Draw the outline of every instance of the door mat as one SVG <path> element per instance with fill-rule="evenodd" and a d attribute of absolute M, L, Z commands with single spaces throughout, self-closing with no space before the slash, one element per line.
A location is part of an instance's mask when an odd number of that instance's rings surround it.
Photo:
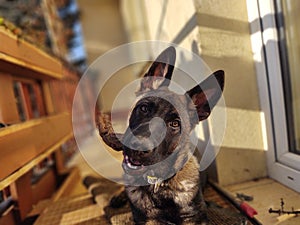
<path fill-rule="evenodd" d="M 104 209 L 105 216 L 109 222 L 113 225 L 134 225 L 129 204 L 127 204 L 123 207 L 119 208 L 113 208 L 109 206 L 109 201 L 112 196 L 114 196 L 114 192 L 119 192 L 117 190 L 123 188 L 119 185 L 100 177 L 86 177 L 83 182 L 93 196 L 94 200 L 99 206 L 99 207 Z M 249 225 L 251 224 L 237 209 L 221 196 L 210 186 L 205 189 L 204 197 L 207 202 L 207 213 L 209 221 L 209 225 Z"/>

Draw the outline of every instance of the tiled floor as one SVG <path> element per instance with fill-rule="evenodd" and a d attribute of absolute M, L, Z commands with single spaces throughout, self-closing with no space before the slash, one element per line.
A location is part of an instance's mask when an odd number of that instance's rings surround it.
<path fill-rule="evenodd" d="M 253 196 L 254 200 L 248 203 L 259 213 L 256 217 L 263 225 L 300 225 L 300 216 L 293 218 L 284 216 L 280 216 L 280 218 L 278 214 L 271 214 L 268 212 L 269 208 L 276 209 L 280 209 L 280 199 L 283 198 L 285 204 L 284 207 L 285 210 L 290 210 L 293 206 L 295 211 L 300 209 L 300 194 L 294 191 L 271 179 L 260 179 L 262 180 L 247 182 L 243 183 L 234 185 L 227 186 L 226 189 L 234 195 L 237 193 L 242 193 L 248 195 Z"/>

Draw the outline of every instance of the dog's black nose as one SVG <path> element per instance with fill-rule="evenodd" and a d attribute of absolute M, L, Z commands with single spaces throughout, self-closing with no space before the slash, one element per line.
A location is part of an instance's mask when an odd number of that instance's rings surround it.
<path fill-rule="evenodd" d="M 151 120 L 136 127 L 129 126 L 125 133 L 124 137 L 123 138 L 123 145 L 127 148 L 132 149 L 130 150 L 146 151 L 151 150 L 157 147 L 163 140 L 166 134 L 166 126 L 164 120 L 158 117 L 155 117 L 151 119 Z"/>
<path fill-rule="evenodd" d="M 142 147 L 144 150 L 144 148 L 141 142 L 137 139 L 133 140 L 132 140 L 130 144 L 131 149 L 134 150 L 142 150 Z"/>
<path fill-rule="evenodd" d="M 124 147 L 124 149 L 138 151 L 142 152 L 146 152 L 151 150 L 155 148 L 154 144 L 153 144 L 149 138 L 137 136 L 131 135 L 133 136 L 128 137 L 128 136 L 124 138 L 124 143 L 123 141 Z"/>

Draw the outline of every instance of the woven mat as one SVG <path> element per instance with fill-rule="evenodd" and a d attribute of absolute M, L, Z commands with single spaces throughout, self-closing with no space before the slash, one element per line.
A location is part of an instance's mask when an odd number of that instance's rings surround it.
<path fill-rule="evenodd" d="M 218 206 L 214 204 L 208 204 L 207 216 L 208 216 L 209 221 L 209 225 L 241 225 L 248 224 L 246 218 L 245 218 L 240 214 L 234 210 L 233 210 L 226 208 L 221 208 Z M 132 216 L 129 205 L 124 206 L 126 207 L 120 209 L 116 209 L 108 207 L 105 207 L 105 214 L 109 221 L 114 225 L 134 225 L 133 221 L 132 220 Z"/>
<path fill-rule="evenodd" d="M 104 209 L 105 215 L 108 221 L 113 225 L 134 225 L 132 220 L 132 216 L 129 204 L 127 204 L 123 207 L 118 209 L 109 207 L 109 199 L 113 196 L 113 192 L 114 192 L 122 187 L 114 183 L 103 178 L 96 178 L 88 177 L 84 179 L 84 183 L 87 187 L 94 197 L 94 201 L 102 208 Z M 208 200 L 208 209 L 207 213 L 209 221 L 209 225 L 239 225 L 250 224 L 245 217 L 240 214 L 235 208 L 226 201 L 219 196 L 210 186 L 204 193 L 205 200 Z"/>
<path fill-rule="evenodd" d="M 98 225 L 105 225 L 109 223 L 104 214 L 104 210 L 98 206 L 100 205 L 94 204 L 92 196 L 89 193 L 84 195 L 76 196 L 77 197 L 64 198 L 53 203 L 49 205 L 43 213 L 37 219 L 34 224 L 37 225 Z"/>
<path fill-rule="evenodd" d="M 106 225 L 110 224 L 115 225 L 134 225 L 130 208 L 128 204 L 121 208 L 117 209 L 109 207 L 109 201 L 115 192 L 119 190 L 121 186 L 115 183 L 102 178 L 90 178 L 84 180 L 84 182 L 91 194 L 86 194 L 62 199 L 49 205 L 39 217 L 34 224 L 37 225 L 94 225 Z M 204 193 L 205 199 L 209 201 L 207 214 L 211 225 L 241 225 L 248 224 L 243 216 L 229 204 L 218 195 L 212 188 L 208 188 Z"/>

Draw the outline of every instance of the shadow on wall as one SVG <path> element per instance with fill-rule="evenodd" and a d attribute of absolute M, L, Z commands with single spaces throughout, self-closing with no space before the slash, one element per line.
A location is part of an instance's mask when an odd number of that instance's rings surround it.
<path fill-rule="evenodd" d="M 227 109 L 227 126 L 225 135 L 220 154 L 216 161 L 216 165 L 221 184 L 229 184 L 267 176 L 266 161 L 266 151 L 270 150 L 268 142 L 266 126 L 266 119 L 264 114 L 261 110 L 258 94 L 259 78 L 257 80 L 253 57 L 251 50 L 250 35 L 257 32 L 261 32 L 259 27 L 249 32 L 249 23 L 247 22 L 211 15 L 204 13 L 195 13 L 187 22 L 183 29 L 173 39 L 173 43 L 180 44 L 197 25 L 199 29 L 199 42 L 193 41 L 191 48 L 195 53 L 200 54 L 206 63 L 213 68 L 218 69 L 224 69 L 226 73 L 225 96 Z M 267 46 L 276 45 L 280 43 L 274 39 L 266 43 Z M 207 134 L 206 137 L 199 142 L 199 146 L 206 146 L 207 142 Z M 211 128 L 209 124 L 204 124 L 205 133 L 208 134 Z M 264 59 L 264 48 L 260 48 L 260 58 Z M 269 21 L 273 19 L 273 15 L 267 15 L 264 20 Z M 262 61 L 254 61 L 259 66 L 265 67 Z M 249 22 L 251 27 L 260 21 L 257 20 Z M 263 29 L 273 28 L 269 22 Z M 199 43 L 200 51 L 198 51 L 198 43 Z M 272 77 L 264 77 L 268 80 Z M 220 42 L 220 39 L 226 40 Z"/>

